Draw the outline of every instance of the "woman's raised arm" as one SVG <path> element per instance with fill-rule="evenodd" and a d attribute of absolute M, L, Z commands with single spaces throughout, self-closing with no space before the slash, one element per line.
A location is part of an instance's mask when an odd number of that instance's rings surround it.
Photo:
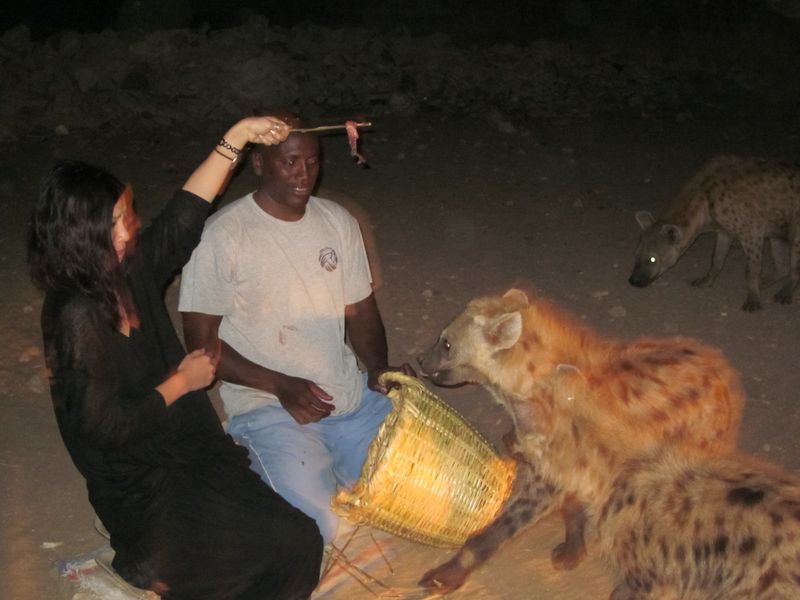
<path fill-rule="evenodd" d="M 182 188 L 210 202 L 214 200 L 227 182 L 234 167 L 244 155 L 245 146 L 249 143 L 272 145 L 282 143 L 290 133 L 290 128 L 284 121 L 271 116 L 245 118 L 237 123 L 222 137 L 209 155 L 190 176 Z"/>

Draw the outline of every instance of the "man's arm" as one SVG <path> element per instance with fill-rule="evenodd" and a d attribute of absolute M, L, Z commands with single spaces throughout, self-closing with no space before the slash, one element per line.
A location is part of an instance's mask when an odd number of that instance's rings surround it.
<path fill-rule="evenodd" d="M 218 334 L 222 316 L 193 312 L 183 312 L 182 316 L 185 341 L 189 351 L 200 348 L 214 356 L 217 363 L 217 377 L 225 381 L 265 391 L 276 396 L 284 407 L 299 424 L 315 422 L 329 415 L 333 409 L 332 397 L 313 382 L 275 371 L 250 361 L 220 339 Z"/>
<path fill-rule="evenodd" d="M 408 375 L 415 376 L 415 372 L 407 363 L 398 368 L 390 367 L 388 363 L 388 348 L 384 325 L 373 292 L 363 300 L 345 307 L 345 321 L 348 338 L 355 353 L 361 361 L 369 375 L 368 384 L 371 389 L 385 394 L 387 390 L 384 386 L 379 385 L 378 378 L 381 373 L 392 370 L 401 371 Z"/>

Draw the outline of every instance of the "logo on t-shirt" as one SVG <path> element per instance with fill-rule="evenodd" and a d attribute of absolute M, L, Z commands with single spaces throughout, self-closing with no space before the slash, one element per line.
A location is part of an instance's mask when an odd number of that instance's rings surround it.
<path fill-rule="evenodd" d="M 321 266 L 325 269 L 330 272 L 335 270 L 337 266 L 338 262 L 338 258 L 334 249 L 329 247 L 325 247 L 320 250 L 319 259 Z"/>

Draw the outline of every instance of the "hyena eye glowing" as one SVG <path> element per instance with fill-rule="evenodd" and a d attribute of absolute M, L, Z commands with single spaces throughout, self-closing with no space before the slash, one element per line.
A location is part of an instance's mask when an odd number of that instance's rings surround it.
<path fill-rule="evenodd" d="M 649 259 L 650 264 L 651 263 L 655 263 L 657 259 L 656 258 L 655 256 L 651 256 Z"/>
<path fill-rule="evenodd" d="M 443 348 L 447 351 L 448 351 L 451 349 L 451 345 L 449 341 L 445 339 L 444 339 L 442 343 Z"/>

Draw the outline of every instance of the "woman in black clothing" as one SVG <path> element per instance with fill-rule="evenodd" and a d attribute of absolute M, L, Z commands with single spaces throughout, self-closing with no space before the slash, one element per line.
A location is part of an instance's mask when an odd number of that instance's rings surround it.
<path fill-rule="evenodd" d="M 51 394 L 60 432 L 75 465 L 86 480 L 90 503 L 111 534 L 115 570 L 133 585 L 159 593 L 164 599 L 255 600 L 308 598 L 317 582 L 323 545 L 315 523 L 267 487 L 249 468 L 248 453 L 225 434 L 204 389 L 213 381 L 216 359 L 198 350 L 186 356 L 163 304 L 162 292 L 171 277 L 186 263 L 198 241 L 212 203 L 246 143 L 276 144 L 288 137 L 288 126 L 274 117 L 247 118 L 234 125 L 141 236 L 130 189 L 104 170 L 77 161 L 59 163 L 44 181 L 29 228 L 28 259 L 33 280 L 46 292 L 41 318 L 46 361 L 51 373 Z"/>

